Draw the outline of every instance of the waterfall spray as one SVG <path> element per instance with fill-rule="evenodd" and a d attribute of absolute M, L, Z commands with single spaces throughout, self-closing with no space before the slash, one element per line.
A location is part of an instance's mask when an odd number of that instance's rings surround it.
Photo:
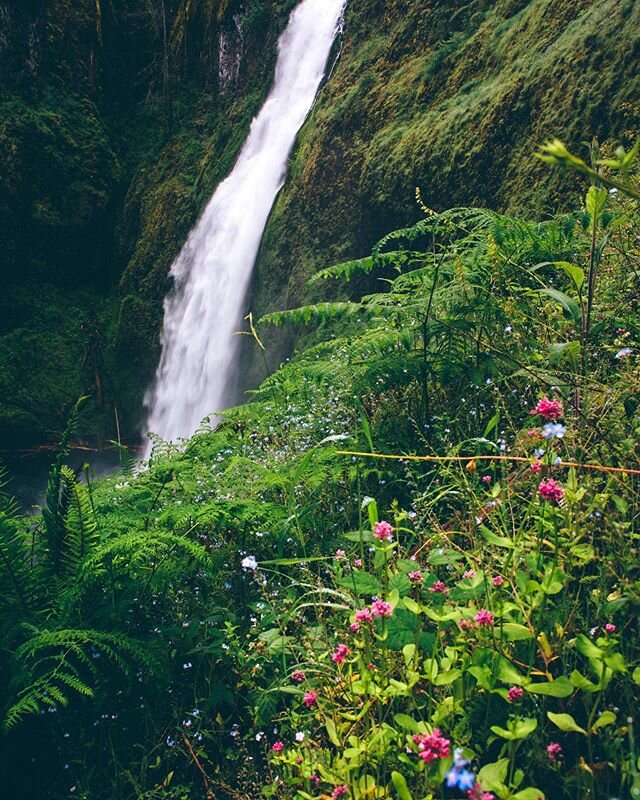
<path fill-rule="evenodd" d="M 274 83 L 264 104 L 252 123 L 248 137 L 230 174 L 218 187 L 171 268 L 175 288 L 165 300 L 161 358 L 154 384 L 144 400 L 149 410 L 147 428 L 169 441 L 192 435 L 205 415 L 222 410 L 233 400 L 239 349 L 237 332 L 241 326 L 252 271 L 269 213 L 286 176 L 287 162 L 297 134 L 311 109 L 326 68 L 328 57 L 340 24 L 346 0 L 302 0 L 292 13 L 286 29 L 280 37 Z"/>

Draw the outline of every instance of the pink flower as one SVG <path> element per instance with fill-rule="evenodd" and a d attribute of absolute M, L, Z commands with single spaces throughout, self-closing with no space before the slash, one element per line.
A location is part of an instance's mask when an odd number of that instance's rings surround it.
<path fill-rule="evenodd" d="M 354 622 L 350 624 L 350 630 L 355 633 L 359 631 L 361 627 L 359 622 Z"/>
<path fill-rule="evenodd" d="M 538 489 L 538 493 L 544 501 L 559 503 L 564 497 L 564 488 L 552 478 L 545 478 L 540 482 Z"/>
<path fill-rule="evenodd" d="M 474 618 L 476 622 L 479 626 L 493 626 L 494 622 L 494 615 L 489 611 L 485 609 L 482 609 L 476 613 Z"/>
<path fill-rule="evenodd" d="M 318 698 L 318 694 L 314 690 L 310 690 L 304 694 L 303 703 L 309 708 L 316 704 Z"/>
<path fill-rule="evenodd" d="M 273 744 L 271 748 L 272 752 L 276 753 L 277 754 L 281 753 L 284 749 L 284 744 L 280 741 L 278 741 Z"/>
<path fill-rule="evenodd" d="M 393 537 L 393 528 L 389 522 L 385 521 L 382 521 L 375 523 L 373 532 L 374 538 L 381 540 L 392 541 Z"/>
<path fill-rule="evenodd" d="M 377 617 L 391 617 L 393 613 L 393 608 L 391 604 L 387 602 L 378 599 L 373 602 L 371 606 L 371 612 L 372 616 Z"/>
<path fill-rule="evenodd" d="M 604 626 L 604 630 L 608 633 L 614 633 L 617 629 L 616 625 L 611 623 L 606 623 Z"/>
<path fill-rule="evenodd" d="M 484 475 L 481 479 L 483 483 L 488 485 L 489 484 L 492 482 L 492 476 L 488 475 Z"/>
<path fill-rule="evenodd" d="M 538 474 L 541 472 L 542 466 L 541 462 L 537 460 L 534 460 L 530 465 L 530 469 L 534 474 Z"/>
<path fill-rule="evenodd" d="M 561 402 L 555 399 L 551 400 L 545 395 L 540 399 L 535 407 L 531 412 L 532 415 L 538 414 L 547 419 L 556 420 L 563 416 L 563 406 Z"/>
<path fill-rule="evenodd" d="M 437 728 L 433 728 L 432 734 L 414 734 L 413 739 L 414 743 L 418 745 L 419 749 L 418 757 L 428 764 L 439 759 L 448 757 L 450 754 L 450 741 L 441 735 L 441 731 Z"/>
<path fill-rule="evenodd" d="M 316 785 L 320 783 L 320 779 L 318 775 L 314 774 L 309 777 L 310 782 Z"/>
<path fill-rule="evenodd" d="M 476 574 L 476 570 L 472 568 L 470 568 L 463 573 L 463 578 L 466 579 L 472 579 Z"/>
<path fill-rule="evenodd" d="M 517 702 L 522 699 L 523 695 L 523 688 L 516 686 L 512 686 L 507 693 L 507 700 L 512 703 Z"/>
<path fill-rule="evenodd" d="M 422 583 L 424 579 L 422 573 L 419 571 L 413 571 L 408 573 L 408 576 L 411 581 L 415 583 Z"/>
<path fill-rule="evenodd" d="M 492 582 L 493 586 L 498 587 L 502 586 L 505 582 L 505 578 L 501 575 L 497 575 L 492 578 Z"/>
<path fill-rule="evenodd" d="M 301 670 L 297 670 L 292 673 L 291 678 L 293 681 L 297 683 L 301 683 L 305 681 L 306 677 L 305 673 Z"/>
<path fill-rule="evenodd" d="M 562 758 L 562 748 L 560 744 L 555 742 L 553 742 L 548 745 L 546 749 L 549 760 L 554 763 Z"/>
<path fill-rule="evenodd" d="M 360 609 L 355 612 L 355 618 L 356 622 L 371 622 L 373 618 L 371 610 L 368 608 L 363 608 L 365 609 Z"/>
<path fill-rule="evenodd" d="M 331 796 L 332 800 L 337 800 L 341 797 L 347 795 L 348 791 L 347 787 L 344 785 L 336 786 Z"/>
<path fill-rule="evenodd" d="M 350 653 L 350 649 L 344 644 L 338 644 L 338 645 L 335 651 L 332 655 L 332 661 L 337 664 L 343 663 Z"/>
<path fill-rule="evenodd" d="M 356 559 L 355 559 L 353 563 L 355 568 L 360 568 L 363 566 L 363 562 L 362 559 L 358 558 Z"/>
<path fill-rule="evenodd" d="M 433 593 L 437 593 L 448 594 L 450 590 L 446 586 L 442 581 L 438 580 L 433 585 L 429 590 L 429 591 Z"/>
<path fill-rule="evenodd" d="M 338 549 L 335 554 L 336 559 L 341 560 L 345 558 L 346 557 L 346 553 L 344 549 Z"/>

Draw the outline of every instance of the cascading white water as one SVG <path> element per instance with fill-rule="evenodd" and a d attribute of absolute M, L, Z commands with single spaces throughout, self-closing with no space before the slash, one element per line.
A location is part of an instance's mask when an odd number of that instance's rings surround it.
<path fill-rule="evenodd" d="M 175 290 L 165 299 L 161 358 L 154 385 L 147 395 L 148 429 L 170 441 L 192 435 L 205 416 L 225 408 L 232 399 L 230 389 L 237 366 L 238 338 L 235 334 L 241 325 L 245 300 L 253 267 L 269 213 L 286 176 L 287 162 L 297 134 L 313 104 L 347 0 L 302 0 L 292 13 L 287 27 L 280 38 L 274 84 L 261 110 L 252 123 L 249 135 L 229 176 L 220 184 L 171 268 Z"/>

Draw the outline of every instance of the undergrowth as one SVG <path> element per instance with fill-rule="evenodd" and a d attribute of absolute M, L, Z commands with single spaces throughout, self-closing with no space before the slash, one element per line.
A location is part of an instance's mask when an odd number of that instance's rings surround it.
<path fill-rule="evenodd" d="M 324 303 L 270 315 L 260 325 L 314 325 L 316 342 L 268 378 L 243 406 L 228 410 L 216 428 L 206 420 L 191 440 L 171 445 L 155 438 L 150 462 L 137 468 L 123 450 L 122 474 L 98 481 L 64 466 L 73 417 L 52 472 L 41 517 L 22 520 L 9 497 L 0 499 L 0 663 L 3 730 L 0 780 L 11 797 L 159 798 L 431 798 L 635 798 L 640 790 L 634 715 L 640 696 L 638 533 L 638 213 L 630 171 L 634 152 L 585 164 L 555 142 L 542 154 L 593 179 L 580 211 L 536 224 L 481 209 L 428 210 L 418 224 L 385 237 L 368 258 L 325 269 L 314 282 L 380 277 L 380 289 L 352 302 Z"/>

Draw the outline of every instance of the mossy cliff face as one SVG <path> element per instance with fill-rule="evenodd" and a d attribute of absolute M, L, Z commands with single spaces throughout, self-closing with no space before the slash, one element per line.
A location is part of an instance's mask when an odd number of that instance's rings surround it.
<path fill-rule="evenodd" d="M 582 142 L 597 136 L 602 140 L 629 141 L 640 128 L 640 72 L 640 5 L 632 0 L 516 0 L 457 2 L 396 0 L 350 0 L 341 57 L 301 135 L 288 186 L 280 196 L 265 235 L 257 272 L 256 310 L 294 305 L 307 299 L 306 279 L 317 269 L 329 263 L 364 255 L 381 235 L 418 218 L 414 189 L 420 186 L 425 203 L 436 209 L 472 204 L 536 214 L 577 202 L 574 186 L 533 158 L 536 145 L 557 134 L 579 149 Z"/>
<path fill-rule="evenodd" d="M 5 447 L 57 437 L 67 411 L 80 393 L 89 391 L 96 399 L 82 429 L 93 437 L 114 438 L 114 406 L 124 433 L 136 433 L 142 417 L 142 397 L 158 362 L 163 297 L 170 288 L 169 267 L 214 188 L 229 170 L 271 81 L 277 39 L 296 0 L 111 0 L 0 0 L 0 246 L 4 291 L 0 296 L 0 441 Z M 562 178 L 531 158 L 537 142 L 558 134 L 575 146 L 591 138 L 628 141 L 639 129 L 638 77 L 640 6 L 632 0 L 470 0 L 349 0 L 338 60 L 298 141 L 288 181 L 271 216 L 259 258 L 252 304 L 256 313 L 309 300 L 306 279 L 320 266 L 365 254 L 380 235 L 417 217 L 413 190 L 420 185 L 426 203 L 437 209 L 471 203 L 538 213 L 574 201 Z"/>
<path fill-rule="evenodd" d="M 142 392 L 151 378 L 158 355 L 158 337 L 168 269 L 206 199 L 230 167 L 271 79 L 277 38 L 293 2 L 286 1 L 176 0 L 115 0 L 107 4 L 94 0 L 53 0 L 49 2 L 0 0 L 0 244 L 3 290 L 0 296 L 0 448 L 22 446 L 57 438 L 68 411 L 80 394 L 89 392 L 96 401 L 87 405 L 80 432 L 96 441 L 116 436 L 114 408 L 126 433 L 134 433 L 140 418 Z"/>

